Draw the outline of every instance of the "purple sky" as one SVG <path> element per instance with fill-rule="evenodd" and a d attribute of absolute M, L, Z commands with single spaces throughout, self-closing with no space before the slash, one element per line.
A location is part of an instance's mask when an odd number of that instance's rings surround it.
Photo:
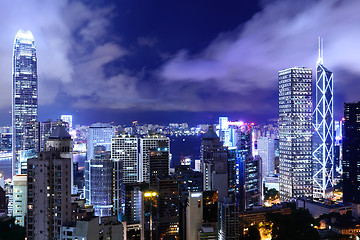
<path fill-rule="evenodd" d="M 304 66 L 314 68 L 317 56 L 317 37 L 324 37 L 324 65 L 334 72 L 335 102 L 336 117 L 342 117 L 343 101 L 356 101 L 360 99 L 360 26 L 360 2 L 348 0 L 294 1 L 286 0 L 245 3 L 238 1 L 180 1 L 176 2 L 162 1 L 157 2 L 120 0 L 116 1 L 55 1 L 35 0 L 25 1 L 16 0 L 0 2 L 0 27 L 2 31 L 0 42 L 0 125 L 10 124 L 11 94 L 11 64 L 13 39 L 19 28 L 32 30 L 37 46 L 39 85 L 39 119 L 56 118 L 61 114 L 74 114 L 75 122 L 115 121 L 122 124 L 136 119 L 142 122 L 189 121 L 210 121 L 227 114 L 234 118 L 262 122 L 277 116 L 277 72 L 282 69 L 295 66 Z"/>

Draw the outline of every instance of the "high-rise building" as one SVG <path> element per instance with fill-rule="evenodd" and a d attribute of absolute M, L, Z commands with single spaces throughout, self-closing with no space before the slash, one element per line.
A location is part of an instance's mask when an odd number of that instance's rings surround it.
<path fill-rule="evenodd" d="M 108 216 L 112 216 L 113 206 L 113 200 L 112 196 L 113 186 L 113 163 L 110 158 L 111 152 L 107 151 L 105 146 L 96 146 L 94 149 L 94 158 L 90 160 L 90 167 L 89 172 L 91 173 L 89 181 L 90 185 L 91 192 L 89 201 L 94 208 L 95 216 L 103 217 Z"/>
<path fill-rule="evenodd" d="M 26 225 L 27 239 L 31 240 L 42 239 L 59 239 L 61 226 L 71 222 L 71 182 L 70 178 L 71 160 L 70 158 L 62 158 L 59 151 L 50 151 L 46 152 L 41 152 L 37 158 L 28 159 L 28 167 L 27 186 L 28 192 L 27 196 L 28 208 L 27 220 Z"/>
<path fill-rule="evenodd" d="M 157 184 L 158 200 L 157 213 L 158 217 L 157 236 L 159 236 L 155 239 L 177 239 L 179 236 L 179 197 L 178 180 L 171 177 L 162 175 L 157 178 L 158 186 Z"/>
<path fill-rule="evenodd" d="M 326 68 L 323 64 L 323 52 L 322 39 L 319 37 L 319 57 L 316 64 L 316 68 L 317 72 L 316 77 L 316 96 L 315 109 L 313 117 L 314 130 L 315 130 L 312 141 L 313 147 L 313 198 L 316 199 L 332 198 L 332 189 L 334 185 L 334 128 L 333 105 L 333 73 Z"/>
<path fill-rule="evenodd" d="M 133 183 L 139 182 L 138 155 L 138 137 L 134 137 L 125 135 L 120 135 L 112 138 L 111 151 L 111 158 L 114 162 L 115 166 L 115 180 L 121 177 L 124 184 Z M 121 168 L 120 166 L 121 163 Z"/>
<path fill-rule="evenodd" d="M 211 126 L 208 131 L 202 138 L 201 145 L 201 157 L 203 169 L 203 191 L 219 191 L 219 199 L 222 199 L 223 197 L 227 197 L 228 192 L 228 171 L 227 167 L 228 155 L 228 149 L 223 144 L 220 140 Z"/>
<path fill-rule="evenodd" d="M 246 156 L 243 165 L 244 165 L 243 170 L 244 168 L 244 191 L 243 206 L 247 209 L 257 206 L 261 206 L 262 204 L 262 182 L 261 171 L 262 161 L 260 156 Z"/>
<path fill-rule="evenodd" d="M 102 172 L 96 171 L 96 167 L 97 166 L 91 167 L 91 161 L 95 159 L 95 146 L 103 146 L 105 147 L 104 151 L 111 152 L 111 138 L 115 135 L 115 131 L 113 127 L 109 124 L 103 123 L 95 123 L 90 126 L 88 130 L 87 141 L 87 158 L 85 162 L 85 195 L 86 203 L 92 205 L 92 194 L 96 191 L 90 188 L 95 185 L 91 184 L 91 178 L 99 178 L 101 176 L 95 177 L 91 171 L 91 170 L 95 170 L 97 173 L 101 174 Z M 93 165 L 98 165 L 97 163 Z"/>
<path fill-rule="evenodd" d="M 113 209 L 114 215 L 120 219 L 125 211 L 125 188 L 124 184 L 130 184 L 137 183 L 139 178 L 138 153 L 138 138 L 125 135 L 120 135 L 112 138 L 111 147 L 111 158 L 113 161 L 113 169 L 114 173 L 113 180 Z"/>
<path fill-rule="evenodd" d="M 69 171 L 70 178 L 71 194 L 75 193 L 74 192 L 74 179 L 73 172 L 74 174 L 73 165 L 73 142 L 68 132 L 66 131 L 65 126 L 61 125 L 59 125 L 54 128 L 47 140 L 45 144 L 45 151 L 57 151 L 59 152 L 61 157 L 64 158 L 69 158 L 71 161 L 71 165 Z"/>
<path fill-rule="evenodd" d="M 347 202 L 360 203 L 360 141 L 360 102 L 355 103 L 345 103 L 344 115 L 345 121 L 344 120 L 343 145 L 343 202 Z"/>
<path fill-rule="evenodd" d="M 263 179 L 269 176 L 274 174 L 275 168 L 274 160 L 275 158 L 275 143 L 274 139 L 267 137 L 262 137 L 257 140 L 257 145 L 258 155 L 261 157 L 262 161 L 262 177 Z"/>
<path fill-rule="evenodd" d="M 163 144 L 159 143 L 159 147 L 150 149 L 150 159 L 149 157 L 150 165 L 149 167 L 150 171 L 150 181 L 149 183 L 150 187 L 155 188 L 157 185 L 158 181 L 158 177 L 164 176 L 168 176 L 169 174 L 169 151 L 167 147 L 167 143 L 163 141 Z M 163 145 L 165 146 L 160 146 Z"/>
<path fill-rule="evenodd" d="M 167 136 L 160 135 L 154 134 L 156 135 L 147 135 L 140 138 L 140 149 L 138 166 L 139 168 L 139 182 L 145 182 L 149 183 L 150 179 L 150 149 L 157 148 L 159 147 L 159 144 L 166 147 L 170 153 L 170 140 Z"/>
<path fill-rule="evenodd" d="M 60 119 L 64 122 L 68 123 L 69 129 L 69 130 L 72 129 L 72 120 L 73 116 L 71 115 L 61 115 Z"/>
<path fill-rule="evenodd" d="M 239 226 L 239 208 L 237 204 L 227 197 L 224 202 L 219 203 L 219 224 L 218 239 L 221 240 L 235 240 L 240 239 L 241 235 L 240 229 Z"/>
<path fill-rule="evenodd" d="M 15 223 L 21 226 L 25 226 L 25 216 L 27 212 L 27 175 L 23 174 L 21 175 L 17 175 L 13 176 L 13 216 L 15 219 Z"/>
<path fill-rule="evenodd" d="M 38 113 L 38 89 L 37 66 L 36 48 L 34 38 L 30 31 L 19 30 L 16 35 L 14 40 L 13 63 L 12 99 L 12 129 L 13 127 L 12 150 L 13 155 L 12 162 L 12 175 L 20 174 L 20 152 L 32 149 L 36 149 L 36 144 L 35 140 L 36 136 L 35 132 Z"/>
<path fill-rule="evenodd" d="M 289 201 L 295 198 L 302 197 L 312 197 L 312 188 L 313 184 L 312 173 L 312 86 L 312 70 L 308 68 L 295 67 L 279 71 L 279 160 L 280 164 L 279 168 L 280 192 L 280 201 Z"/>

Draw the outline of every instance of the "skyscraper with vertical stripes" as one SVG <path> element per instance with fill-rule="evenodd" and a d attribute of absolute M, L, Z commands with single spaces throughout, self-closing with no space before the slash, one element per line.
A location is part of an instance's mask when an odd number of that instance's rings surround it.
<path fill-rule="evenodd" d="M 319 37 L 319 56 L 316 65 L 316 97 L 315 108 L 313 118 L 314 135 L 312 140 L 313 144 L 313 179 L 314 183 L 313 188 L 313 199 L 322 199 L 331 197 L 332 193 L 331 189 L 334 185 L 333 181 L 334 173 L 334 130 L 333 107 L 333 73 L 323 66 L 323 40 Z"/>
<path fill-rule="evenodd" d="M 279 71 L 279 169 L 280 191 L 280 201 L 289 201 L 301 197 L 312 197 L 313 178 L 312 171 L 312 81 L 312 71 L 308 68 L 293 67 L 285 70 Z"/>
<path fill-rule="evenodd" d="M 13 156 L 12 163 L 12 175 L 19 174 L 21 173 L 21 165 L 24 165 L 24 169 L 26 170 L 26 162 L 21 162 L 20 155 L 25 156 L 29 155 L 26 151 L 36 151 L 36 123 L 38 115 L 38 86 L 36 50 L 34 38 L 30 31 L 19 30 L 16 35 L 14 40 L 13 63 L 12 74 L 13 72 L 12 89 L 12 130 L 13 134 L 12 143 L 12 152 Z"/>

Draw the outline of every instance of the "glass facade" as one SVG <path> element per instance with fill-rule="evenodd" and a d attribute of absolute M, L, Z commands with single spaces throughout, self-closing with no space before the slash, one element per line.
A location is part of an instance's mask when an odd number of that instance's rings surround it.
<path fill-rule="evenodd" d="M 91 159 L 90 164 L 90 168 L 91 176 L 90 174 L 91 192 L 91 204 L 94 206 L 95 216 L 101 216 L 99 217 L 108 216 L 112 216 L 113 207 L 112 203 L 113 201 L 112 196 L 112 192 L 113 168 L 112 170 L 113 164 L 110 158 L 110 151 L 106 151 L 106 147 L 102 146 L 96 146 L 94 150 L 94 159 Z"/>
<path fill-rule="evenodd" d="M 38 89 L 37 66 L 36 49 L 34 39 L 32 33 L 28 31 L 19 30 L 16 35 L 14 43 L 13 62 L 12 100 L 12 126 L 13 130 L 12 149 L 13 156 L 12 169 L 12 175 L 19 174 L 21 173 L 20 164 L 20 155 L 21 151 L 25 151 L 31 149 L 36 149 L 36 132 L 38 109 Z"/>
<path fill-rule="evenodd" d="M 317 62 L 316 89 L 316 98 L 315 109 L 313 117 L 314 130 L 315 130 L 313 137 L 313 178 L 314 182 L 313 191 L 313 195 L 314 199 L 320 199 L 329 198 L 332 196 L 332 192 L 334 173 L 334 130 L 333 107 L 333 73 L 323 66 L 322 57 L 322 42 L 320 39 L 320 45 L 319 58 Z"/>
<path fill-rule="evenodd" d="M 104 152 L 111 152 L 111 138 L 114 136 L 115 132 L 114 128 L 109 124 L 100 123 L 96 123 L 91 125 L 88 130 L 87 143 L 87 158 L 85 162 L 85 192 L 86 204 L 93 204 L 93 200 L 98 196 L 91 194 L 97 191 L 91 187 L 97 186 L 97 182 L 92 182 L 93 180 L 98 181 L 96 179 L 100 178 L 104 172 L 98 170 L 97 166 L 102 164 L 98 164 L 98 161 L 103 161 L 97 157 L 97 160 L 96 157 L 97 153 L 96 152 L 97 147 L 101 146 L 104 147 Z M 112 166 L 108 166 L 105 162 L 106 167 L 112 170 Z M 107 194 L 111 195 L 111 190 Z M 103 205 L 109 205 L 108 203 Z M 99 176 L 96 175 L 100 174 Z"/>
<path fill-rule="evenodd" d="M 303 68 L 296 67 L 284 70 L 279 72 L 279 159 L 280 201 L 290 201 L 299 197 L 312 197 L 312 106 L 312 71 L 308 68 Z"/>

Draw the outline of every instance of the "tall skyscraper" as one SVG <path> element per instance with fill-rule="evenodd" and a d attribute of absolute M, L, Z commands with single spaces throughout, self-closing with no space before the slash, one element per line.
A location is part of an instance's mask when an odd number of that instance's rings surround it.
<path fill-rule="evenodd" d="M 289 201 L 294 198 L 303 197 L 312 197 L 312 188 L 313 184 L 312 173 L 312 86 L 312 70 L 308 68 L 295 67 L 279 71 L 279 156 L 280 200 L 283 201 Z"/>
<path fill-rule="evenodd" d="M 94 152 L 94 159 L 90 159 L 90 179 L 89 183 L 91 184 L 90 188 L 92 192 L 91 192 L 90 196 L 91 196 L 90 202 L 94 207 L 95 216 L 103 217 L 106 216 L 112 216 L 113 206 L 112 190 L 113 184 L 113 163 L 110 158 L 110 151 L 106 151 L 106 146 L 96 146 Z"/>
<path fill-rule="evenodd" d="M 12 126 L 13 130 L 12 147 L 12 152 L 13 156 L 12 161 L 12 175 L 20 174 L 20 152 L 32 149 L 36 149 L 35 136 L 36 123 L 38 114 L 38 89 L 37 66 L 36 48 L 34 38 L 30 31 L 19 30 L 16 35 L 14 41 L 13 62 L 12 101 Z"/>
<path fill-rule="evenodd" d="M 88 130 L 87 141 L 87 158 L 85 162 L 85 198 L 87 204 L 92 204 L 92 194 L 95 191 L 91 187 L 96 185 L 91 184 L 91 179 L 101 178 L 99 177 L 91 176 L 96 173 L 100 174 L 104 173 L 100 171 L 91 172 L 91 170 L 96 170 L 97 161 L 93 161 L 94 167 L 91 166 L 93 160 L 95 159 L 95 146 L 103 146 L 105 147 L 104 151 L 111 152 L 111 138 L 115 135 L 115 131 L 113 127 L 109 124 L 105 123 L 95 123 L 90 126 Z"/>
<path fill-rule="evenodd" d="M 208 132 L 204 134 L 202 138 L 200 151 L 203 169 L 203 191 L 219 191 L 219 199 L 223 200 L 222 199 L 228 195 L 228 162 L 228 149 L 223 144 L 220 139 L 214 131 L 212 126 L 210 126 Z"/>
<path fill-rule="evenodd" d="M 169 174 L 169 151 L 167 147 L 167 142 L 161 142 L 163 143 L 159 143 L 159 147 L 150 149 L 149 163 L 150 179 L 149 183 L 150 187 L 155 188 L 157 188 L 156 187 L 158 183 L 158 178 L 162 176 L 168 176 Z"/>
<path fill-rule="evenodd" d="M 323 199 L 331 197 L 332 189 L 334 182 L 333 180 L 334 176 L 334 130 L 333 107 L 333 73 L 323 66 L 323 43 L 321 38 L 319 38 L 319 56 L 316 65 L 317 74 L 316 77 L 316 96 L 315 109 L 313 117 L 314 130 L 315 130 L 312 141 L 313 147 L 313 179 L 314 183 L 313 188 L 313 199 Z"/>
<path fill-rule="evenodd" d="M 157 148 L 158 148 L 160 143 L 163 148 L 165 148 L 166 147 L 170 153 L 170 140 L 167 136 L 160 135 L 154 134 L 156 135 L 147 135 L 140 138 L 140 144 L 139 165 L 139 182 L 145 182 L 149 183 L 150 179 L 150 149 Z"/>
<path fill-rule="evenodd" d="M 111 146 L 111 158 L 113 161 L 114 180 L 113 185 L 113 211 L 114 215 L 120 219 L 124 213 L 125 209 L 125 184 L 132 184 L 138 182 L 139 177 L 138 154 L 138 139 L 139 138 L 125 135 L 123 135 L 112 137 Z"/>
<path fill-rule="evenodd" d="M 343 140 L 343 202 L 349 202 L 360 203 L 360 147 L 359 149 L 360 143 L 360 102 L 355 103 L 345 103 L 344 117 L 345 117 L 344 125 Z"/>

